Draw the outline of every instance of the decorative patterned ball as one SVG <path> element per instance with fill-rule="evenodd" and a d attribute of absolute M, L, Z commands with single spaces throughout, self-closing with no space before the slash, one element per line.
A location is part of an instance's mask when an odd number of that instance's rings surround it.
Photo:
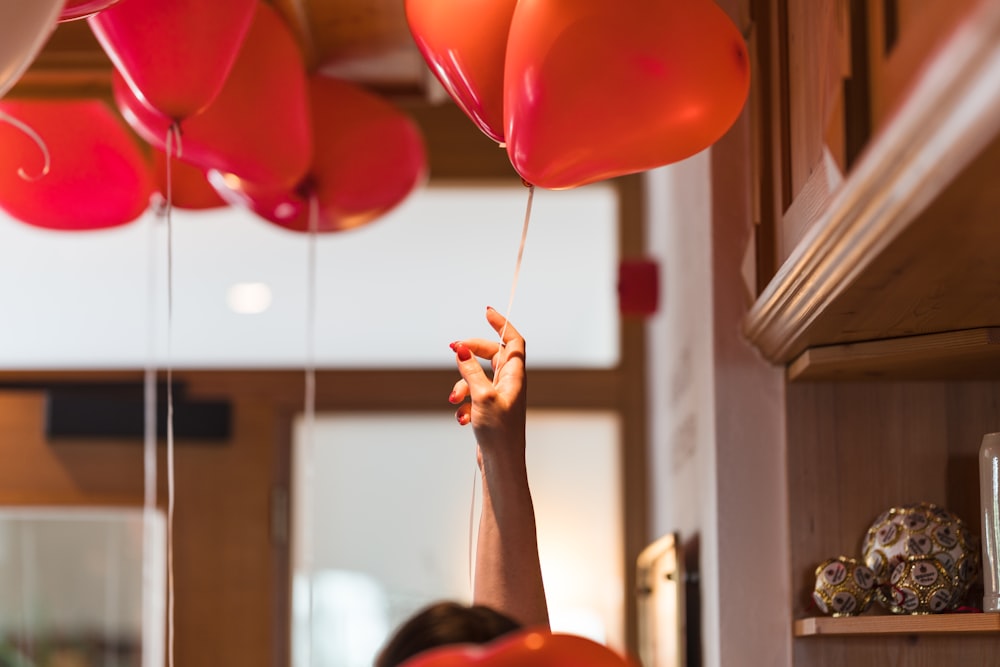
<path fill-rule="evenodd" d="M 923 555 L 909 557 L 894 568 L 890 578 L 890 586 L 884 589 L 885 605 L 893 614 L 927 614 L 944 612 L 950 608 L 955 595 L 956 580 L 947 570 L 942 562 L 933 556 Z"/>
<path fill-rule="evenodd" d="M 862 561 L 875 572 L 877 586 L 876 599 L 888 609 L 905 609 L 902 605 L 893 601 L 891 578 L 898 567 L 912 557 L 928 556 L 937 560 L 942 566 L 950 582 L 951 599 L 942 611 L 954 609 L 963 602 L 979 573 L 980 555 L 978 540 L 954 513 L 930 503 L 918 503 L 889 509 L 876 518 L 863 539 Z M 911 613 L 906 611 L 898 611 L 894 613 Z"/>
<path fill-rule="evenodd" d="M 875 589 L 875 576 L 872 570 L 855 559 L 844 556 L 840 556 L 825 561 L 817 567 L 813 599 L 820 610 L 824 613 L 835 617 L 856 615 L 864 612 L 871 606 Z"/>

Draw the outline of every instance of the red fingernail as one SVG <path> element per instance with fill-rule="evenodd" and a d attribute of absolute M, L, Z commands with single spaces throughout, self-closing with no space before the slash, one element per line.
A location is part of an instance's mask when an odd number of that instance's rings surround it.
<path fill-rule="evenodd" d="M 468 416 L 465 413 L 457 415 L 457 420 L 459 424 L 464 425 L 467 423 Z"/>
<path fill-rule="evenodd" d="M 472 353 L 466 345 L 458 341 L 453 348 L 457 355 L 460 361 L 467 361 L 472 358 Z"/>
<path fill-rule="evenodd" d="M 495 310 L 492 306 L 487 306 L 487 310 L 490 311 Z"/>
<path fill-rule="evenodd" d="M 457 347 L 458 343 L 457 341 L 449 344 L 449 346 L 453 351 L 456 350 L 456 345 Z"/>
<path fill-rule="evenodd" d="M 455 403 L 457 398 L 456 393 L 452 391 L 448 399 L 450 403 Z"/>

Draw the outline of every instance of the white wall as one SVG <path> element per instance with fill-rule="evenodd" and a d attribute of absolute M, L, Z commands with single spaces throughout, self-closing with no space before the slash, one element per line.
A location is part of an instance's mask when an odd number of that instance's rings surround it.
<path fill-rule="evenodd" d="M 718 562 L 716 525 L 715 428 L 711 243 L 711 203 L 709 154 L 704 152 L 682 162 L 647 173 L 647 245 L 650 255 L 659 262 L 661 273 L 661 298 L 659 311 L 648 325 L 649 372 L 648 402 L 650 415 L 651 527 L 654 538 L 677 530 L 682 545 L 697 536 L 700 544 L 703 594 L 706 598 L 717 585 Z M 718 664 L 719 623 L 717 606 L 706 603 L 702 627 L 705 665 Z"/>
<path fill-rule="evenodd" d="M 750 191 L 745 164 L 725 162 L 725 168 L 712 173 L 716 148 L 647 175 L 647 236 L 650 252 L 661 263 L 662 293 L 660 313 L 649 322 L 649 386 L 651 498 L 651 528 L 655 536 L 678 530 L 682 543 L 698 535 L 700 548 L 701 628 L 702 664 L 707 667 L 780 666 L 791 664 L 791 600 L 789 568 L 782 371 L 761 360 L 741 334 L 741 324 L 754 292 L 744 275 L 745 258 L 751 245 Z M 722 156 L 738 154 L 747 135 L 744 121 L 723 141 L 730 142 Z"/>
<path fill-rule="evenodd" d="M 168 358 L 166 304 L 166 225 L 149 211 L 134 223 L 115 229 L 72 233 L 43 230 L 0 216 L 0 369 L 143 368 L 154 351 L 157 363 L 187 368 L 265 368 L 302 366 L 306 361 L 308 235 L 288 232 L 233 207 L 206 211 L 176 211 L 173 217 L 173 320 Z M 382 219 L 360 229 L 319 236 L 316 249 L 315 362 L 324 367 L 451 367 L 447 344 L 456 338 L 493 335 L 482 314 L 488 304 L 505 313 L 508 304 L 529 190 L 517 184 L 439 185 L 422 188 Z M 536 191 L 522 267 L 511 317 L 531 343 L 533 367 L 614 367 L 618 362 L 617 263 L 617 193 L 607 183 L 566 191 Z M 234 283 L 267 283 L 273 295 L 269 309 L 259 314 L 239 314 L 227 308 L 227 292 Z"/>

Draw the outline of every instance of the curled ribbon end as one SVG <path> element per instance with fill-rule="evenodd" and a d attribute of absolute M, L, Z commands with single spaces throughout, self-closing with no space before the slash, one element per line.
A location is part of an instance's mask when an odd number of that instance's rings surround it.
<path fill-rule="evenodd" d="M 36 181 L 47 175 L 50 171 L 51 167 L 51 155 L 45 142 L 36 131 L 25 123 L 5 113 L 0 112 L 0 121 L 9 123 L 26 134 L 38 147 L 43 154 L 44 164 L 42 170 L 35 176 L 30 175 L 22 166 L 18 170 L 18 175 L 24 180 L 30 182 Z"/>
<path fill-rule="evenodd" d="M 46 163 L 42 169 L 38 174 L 34 175 L 29 174 L 23 167 L 18 167 L 18 176 L 23 180 L 29 182 L 35 182 L 40 180 L 50 172 L 50 163 L 46 157 Z"/>

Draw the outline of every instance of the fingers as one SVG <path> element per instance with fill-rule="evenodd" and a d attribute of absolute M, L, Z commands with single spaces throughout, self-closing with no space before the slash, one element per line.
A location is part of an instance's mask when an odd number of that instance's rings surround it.
<path fill-rule="evenodd" d="M 508 322 L 504 316 L 491 307 L 487 307 L 486 316 L 488 321 L 497 333 L 502 335 L 503 344 L 509 345 L 518 341 L 523 347 L 523 338 L 514 326 Z"/>
<path fill-rule="evenodd" d="M 449 396 L 449 402 L 456 405 L 462 403 L 469 395 L 468 385 L 464 379 L 461 379 L 456 382 L 450 395 Z"/>
<path fill-rule="evenodd" d="M 520 333 L 495 309 L 488 307 L 486 313 L 487 320 L 493 328 L 501 337 L 503 342 L 478 338 L 455 342 L 450 345 L 456 356 L 456 364 L 462 377 L 454 386 L 449 398 L 449 402 L 458 406 L 455 413 L 457 421 L 463 425 L 471 423 L 472 406 L 468 401 L 488 400 L 496 397 L 496 389 L 477 358 L 489 359 L 498 376 L 506 379 L 502 382 L 509 390 L 512 381 L 516 385 L 519 378 L 518 372 L 523 373 L 524 353 L 525 343 Z M 511 360 L 520 361 L 512 372 L 506 365 Z"/>
<path fill-rule="evenodd" d="M 456 419 L 460 425 L 464 426 L 471 423 L 471 404 L 467 403 L 463 403 L 456 411 Z"/>
<path fill-rule="evenodd" d="M 450 344 L 455 353 L 457 366 L 471 396 L 475 400 L 477 394 L 481 395 L 484 390 L 493 385 L 484 370 L 474 355 L 467 342 L 463 341 L 458 341 Z"/>

